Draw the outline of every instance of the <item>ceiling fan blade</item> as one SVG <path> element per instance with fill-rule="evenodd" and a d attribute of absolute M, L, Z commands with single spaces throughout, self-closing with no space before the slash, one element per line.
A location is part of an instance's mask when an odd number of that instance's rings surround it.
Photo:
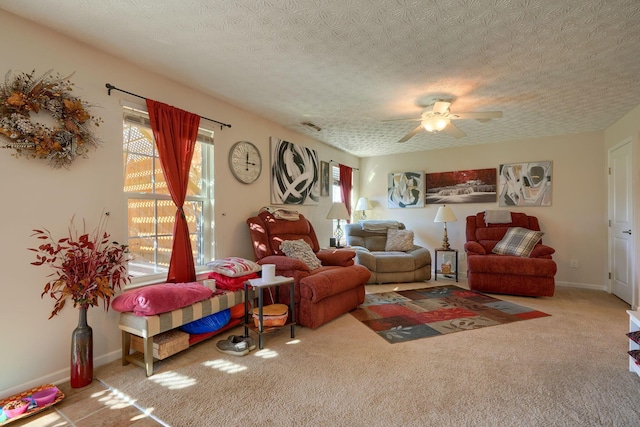
<path fill-rule="evenodd" d="M 456 113 L 452 113 L 453 118 L 458 119 L 473 119 L 482 121 L 486 121 L 492 119 L 499 118 L 503 118 L 503 111 L 486 111 L 484 112 L 470 112 Z"/>
<path fill-rule="evenodd" d="M 418 126 L 398 141 L 399 143 L 403 143 L 405 142 L 417 134 L 422 128 L 422 124 Z"/>
<path fill-rule="evenodd" d="M 438 101 L 434 103 L 433 110 L 434 113 L 443 114 L 447 112 L 451 104 L 450 102 L 444 101 Z"/>
<path fill-rule="evenodd" d="M 382 122 L 390 122 L 407 121 L 420 121 L 423 119 L 421 118 L 405 118 L 403 119 L 392 119 L 382 120 Z"/>
<path fill-rule="evenodd" d="M 466 136 L 466 134 L 461 130 L 457 127 L 451 123 L 449 123 L 442 131 L 455 138 L 458 139 Z"/>

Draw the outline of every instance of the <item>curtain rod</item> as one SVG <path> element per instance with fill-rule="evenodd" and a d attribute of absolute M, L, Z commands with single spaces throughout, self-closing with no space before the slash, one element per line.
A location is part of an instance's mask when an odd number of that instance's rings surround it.
<path fill-rule="evenodd" d="M 342 163 L 337 162 L 333 160 L 330 160 L 330 163 L 336 163 L 340 165 Z M 359 168 L 354 168 L 352 167 L 351 169 L 359 171 Z"/>
<path fill-rule="evenodd" d="M 105 86 L 108 90 L 108 95 L 110 96 L 112 90 L 116 90 L 125 93 L 142 99 L 147 100 L 147 98 L 127 91 L 118 88 L 114 86 L 107 82 Z M 202 119 L 203 119 L 219 124 L 221 128 L 226 127 L 231 128 L 230 124 L 223 123 L 219 121 L 211 119 L 208 118 L 203 116 L 198 116 Z"/>

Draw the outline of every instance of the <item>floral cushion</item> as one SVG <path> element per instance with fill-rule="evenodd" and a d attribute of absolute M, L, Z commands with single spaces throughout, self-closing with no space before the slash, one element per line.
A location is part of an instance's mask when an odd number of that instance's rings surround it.
<path fill-rule="evenodd" d="M 413 243 L 414 235 L 413 231 L 407 230 L 402 230 L 389 228 L 387 231 L 387 238 L 385 247 L 385 251 L 408 251 L 413 249 Z"/>
<path fill-rule="evenodd" d="M 492 251 L 493 253 L 507 255 L 511 255 L 525 257 L 529 257 L 535 246 L 541 239 L 544 233 L 540 231 L 535 231 L 520 227 L 510 227 L 507 231 L 501 241 L 496 244 Z"/>
<path fill-rule="evenodd" d="M 281 243 L 280 249 L 287 257 L 299 259 L 305 263 L 312 270 L 319 268 L 322 264 L 308 243 L 302 239 L 296 240 L 286 240 Z"/>
<path fill-rule="evenodd" d="M 640 344 L 640 331 L 634 331 L 626 334 L 628 338 L 637 344 Z"/>
<path fill-rule="evenodd" d="M 246 275 L 257 272 L 261 270 L 261 266 L 253 261 L 238 257 L 228 257 L 206 263 L 206 266 L 210 268 L 215 272 L 230 277 L 237 277 Z"/>

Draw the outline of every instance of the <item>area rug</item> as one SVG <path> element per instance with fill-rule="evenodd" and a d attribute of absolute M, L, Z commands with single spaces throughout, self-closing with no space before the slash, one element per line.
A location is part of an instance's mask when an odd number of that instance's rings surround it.
<path fill-rule="evenodd" d="M 364 303 L 357 310 L 350 312 L 353 316 L 390 343 L 396 343 L 503 324 L 549 316 L 548 314 L 517 304 L 492 297 L 482 293 L 457 287 L 453 285 L 366 295 Z"/>

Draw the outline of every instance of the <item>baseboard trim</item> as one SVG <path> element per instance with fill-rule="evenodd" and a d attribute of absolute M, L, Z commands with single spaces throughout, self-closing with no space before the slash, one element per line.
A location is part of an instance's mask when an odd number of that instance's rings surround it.
<path fill-rule="evenodd" d="M 58 385 L 70 381 L 70 368 L 66 367 L 57 371 L 15 386 L 10 388 L 1 390 L 2 395 L 6 395 L 8 396 L 18 394 L 35 387 L 45 384 L 51 384 Z M 94 357 L 94 369 L 98 367 L 119 359 L 121 358 L 121 349 L 117 350 L 101 356 Z"/>
<path fill-rule="evenodd" d="M 605 285 L 587 284 L 583 283 L 569 282 L 556 281 L 556 286 L 559 287 L 577 288 L 581 289 L 596 290 L 602 291 L 609 292 L 609 291 Z"/>
<path fill-rule="evenodd" d="M 558 287 L 576 288 L 580 289 L 597 290 L 601 291 L 610 292 L 606 285 L 591 284 L 575 282 L 557 281 L 556 279 L 555 284 Z M 468 280 L 466 271 L 460 271 L 458 274 L 460 280 Z M 434 274 L 433 272 L 431 280 L 433 280 L 435 272 Z"/>

